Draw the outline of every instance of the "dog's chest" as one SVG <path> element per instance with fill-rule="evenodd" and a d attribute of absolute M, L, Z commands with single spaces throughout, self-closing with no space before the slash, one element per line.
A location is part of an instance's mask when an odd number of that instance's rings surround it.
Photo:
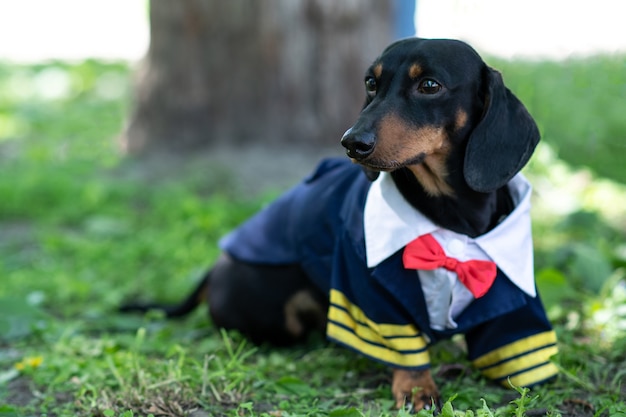
<path fill-rule="evenodd" d="M 443 229 L 435 224 L 407 202 L 396 187 L 390 175 L 383 174 L 370 186 L 363 211 L 363 231 L 366 261 L 369 268 L 375 268 L 389 258 L 403 251 L 406 245 L 421 236 L 430 235 L 435 239 L 444 255 L 456 262 L 490 261 L 496 264 L 513 284 L 531 296 L 535 296 L 532 262 L 532 243 L 528 202 L 530 188 L 523 178 L 517 178 L 510 187 L 518 205 L 513 213 L 488 234 L 474 238 Z M 414 274 L 420 285 L 429 320 L 429 328 L 440 331 L 457 329 L 457 317 L 480 295 L 474 296 L 463 283 L 459 281 L 457 273 L 448 268 L 441 267 L 433 269 L 421 269 Z M 414 284 L 407 282 L 407 287 Z"/>

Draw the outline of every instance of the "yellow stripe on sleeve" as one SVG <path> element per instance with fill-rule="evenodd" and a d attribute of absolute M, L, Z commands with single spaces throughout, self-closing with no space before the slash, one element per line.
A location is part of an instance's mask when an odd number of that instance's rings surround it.
<path fill-rule="evenodd" d="M 487 377 L 494 380 L 498 380 L 505 386 L 509 387 L 508 380 L 516 386 L 529 386 L 545 380 L 558 374 L 558 369 L 549 359 L 558 352 L 556 334 L 552 331 L 548 331 L 519 340 L 494 350 L 474 360 L 473 364 Z"/>
<path fill-rule="evenodd" d="M 330 298 L 331 304 L 328 315 L 329 320 L 327 328 L 327 335 L 331 338 L 371 357 L 393 365 L 405 367 L 418 367 L 428 365 L 430 361 L 427 349 L 427 343 L 415 325 L 378 324 L 369 319 L 359 307 L 351 303 L 343 293 L 333 289 Z"/>
<path fill-rule="evenodd" d="M 523 387 L 530 386 L 548 379 L 557 375 L 558 373 L 558 369 L 554 363 L 546 363 L 545 365 L 531 369 L 525 372 L 512 376 L 508 379 L 503 380 L 502 384 L 507 387 L 510 387 L 508 380 L 510 379 L 511 383 L 516 386 Z"/>
<path fill-rule="evenodd" d="M 559 352 L 556 346 L 551 346 L 521 356 L 515 359 L 503 362 L 495 366 L 482 369 L 482 373 L 490 379 L 500 379 L 517 373 L 525 369 L 548 362 L 550 357 Z"/>
<path fill-rule="evenodd" d="M 546 331 L 511 343 L 496 349 L 475 359 L 472 363 L 478 368 L 485 368 L 514 357 L 545 347 L 556 344 L 557 340 L 556 335 L 554 331 Z"/>
<path fill-rule="evenodd" d="M 374 324 L 369 320 L 365 323 L 360 323 L 354 320 L 352 316 L 346 311 L 331 305 L 329 309 L 328 318 L 330 321 L 342 325 L 347 328 L 353 333 L 365 341 L 382 345 L 398 351 L 411 351 L 424 350 L 426 347 L 426 343 L 422 337 L 417 334 L 410 337 L 383 337 L 377 331 L 373 330 L 371 324 Z"/>
<path fill-rule="evenodd" d="M 421 352 L 404 354 L 400 352 L 393 350 L 383 346 L 371 344 L 365 341 L 347 329 L 329 321 L 327 329 L 328 336 L 366 355 L 390 364 L 403 367 L 418 367 L 430 364 L 429 354 L 427 350 Z"/>
<path fill-rule="evenodd" d="M 379 334 L 384 337 L 420 336 L 420 332 L 417 327 L 411 324 L 402 325 L 392 324 L 382 324 L 376 323 L 369 319 L 359 307 L 351 303 L 343 293 L 333 288 L 330 293 L 330 303 L 343 308 L 357 321 L 361 323 L 366 324 L 373 329 Z"/>

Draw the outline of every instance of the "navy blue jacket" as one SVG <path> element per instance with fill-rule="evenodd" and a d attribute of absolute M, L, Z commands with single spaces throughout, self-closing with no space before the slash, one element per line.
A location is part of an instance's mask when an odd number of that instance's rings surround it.
<path fill-rule="evenodd" d="M 364 242 L 363 211 L 367 194 L 371 184 L 359 167 L 344 158 L 323 160 L 314 173 L 221 240 L 220 247 L 237 260 L 260 264 L 299 264 L 318 287 L 329 295 L 331 304 L 328 315 L 327 337 L 332 340 L 395 367 L 410 369 L 423 369 L 430 366 L 428 348 L 430 344 L 458 333 L 465 334 L 470 359 L 486 376 L 506 384 L 509 377 L 515 385 L 528 386 L 541 382 L 556 375 L 557 369 L 548 359 L 557 352 L 556 337 L 546 316 L 539 297 L 532 297 L 515 286 L 500 269 L 496 280 L 486 295 L 473 301 L 457 319 L 458 328 L 440 331 L 431 329 L 420 282 L 415 277 L 415 271 L 404 269 L 402 262 L 402 249 L 373 268 L 367 268 Z"/>

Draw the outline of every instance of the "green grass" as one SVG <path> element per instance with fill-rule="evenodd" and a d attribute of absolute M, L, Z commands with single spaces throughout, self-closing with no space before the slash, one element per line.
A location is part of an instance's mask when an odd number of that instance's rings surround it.
<path fill-rule="evenodd" d="M 202 409 L 208 415 L 261 416 L 407 416 L 409 412 L 392 410 L 388 370 L 348 351 L 316 339 L 304 348 L 280 350 L 252 346 L 236 333 L 223 332 L 211 326 L 202 310 L 181 321 L 166 321 L 154 313 L 144 318 L 114 314 L 117 305 L 130 297 L 173 301 L 187 292 L 217 254 L 215 240 L 269 200 L 272 192 L 261 192 L 253 196 L 241 194 L 227 167 L 208 170 L 199 156 L 169 169 L 154 169 L 145 163 L 120 157 L 114 142 L 129 108 L 127 67 L 122 64 L 87 61 L 79 65 L 52 63 L 33 66 L 0 65 L 0 397 L 0 416 L 63 415 L 99 416 L 180 415 Z M 534 218 L 537 278 L 549 313 L 559 334 L 561 353 L 555 360 L 563 372 L 556 383 L 527 391 L 500 389 L 480 378 L 465 359 L 460 338 L 437 346 L 431 351 L 439 384 L 447 404 L 442 416 L 626 415 L 626 338 L 626 247 L 624 243 L 626 187 L 609 179 L 624 181 L 626 168 L 621 160 L 626 127 L 623 123 L 625 74 L 622 56 L 564 63 L 499 63 L 511 88 L 528 104 L 550 146 L 542 145 L 526 172 L 535 185 Z"/>

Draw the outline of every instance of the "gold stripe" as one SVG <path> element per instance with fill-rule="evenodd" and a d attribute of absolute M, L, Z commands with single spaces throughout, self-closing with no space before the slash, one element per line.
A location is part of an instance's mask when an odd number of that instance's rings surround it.
<path fill-rule="evenodd" d="M 494 379 L 498 379 L 507 377 L 530 367 L 538 365 L 547 362 L 549 358 L 558 352 L 558 348 L 555 346 L 550 346 L 522 356 L 513 360 L 507 361 L 496 366 L 490 367 L 482 370 L 482 373 L 489 378 Z"/>
<path fill-rule="evenodd" d="M 513 385 L 521 387 L 529 386 L 545 380 L 558 374 L 558 368 L 552 363 L 548 363 L 543 366 L 529 370 L 529 371 L 510 377 L 510 380 Z M 507 378 L 506 380 L 502 381 L 503 386 L 510 387 L 508 380 Z"/>
<path fill-rule="evenodd" d="M 542 347 L 557 343 L 556 335 L 554 331 L 547 331 L 514 342 L 496 349 L 475 359 L 472 363 L 478 368 L 484 368 L 495 364 L 502 361 Z"/>
<path fill-rule="evenodd" d="M 384 344 L 384 340 L 381 335 L 375 332 L 369 327 L 354 320 L 352 316 L 344 310 L 332 305 L 329 307 L 328 318 L 329 320 L 343 325 L 351 329 L 360 337 L 370 342 Z"/>
<path fill-rule="evenodd" d="M 344 294 L 332 288 L 330 297 L 331 305 L 328 315 L 329 320 L 327 330 L 328 336 L 369 356 L 394 365 L 406 367 L 416 367 L 428 365 L 430 361 L 426 342 L 417 328 L 413 325 L 378 324 L 369 319 L 359 307 L 351 303 Z M 405 351 L 412 351 L 412 353 L 401 353 Z"/>
<path fill-rule="evenodd" d="M 359 323 L 346 311 L 331 305 L 328 314 L 328 319 L 334 322 L 345 326 L 366 342 L 381 344 L 397 351 L 414 351 L 426 349 L 426 343 L 422 337 L 417 335 L 409 337 L 383 338 L 378 332 L 372 330 L 372 322 L 368 318 L 367 324 Z"/>
<path fill-rule="evenodd" d="M 417 367 L 427 365 L 430 363 L 428 351 L 426 350 L 422 352 L 409 354 L 403 354 L 397 351 L 381 346 L 372 345 L 361 339 L 353 333 L 346 329 L 329 321 L 327 328 L 327 335 L 332 338 L 351 347 L 364 354 L 393 365 L 404 367 Z"/>
<path fill-rule="evenodd" d="M 420 336 L 420 331 L 412 324 L 403 325 L 391 324 L 379 324 L 372 321 L 367 317 L 359 307 L 353 304 L 347 299 L 343 293 L 335 289 L 331 289 L 330 298 L 331 303 L 346 309 L 353 318 L 358 322 L 366 324 L 380 335 L 384 337 L 391 337 L 412 336 L 416 337 Z"/>

